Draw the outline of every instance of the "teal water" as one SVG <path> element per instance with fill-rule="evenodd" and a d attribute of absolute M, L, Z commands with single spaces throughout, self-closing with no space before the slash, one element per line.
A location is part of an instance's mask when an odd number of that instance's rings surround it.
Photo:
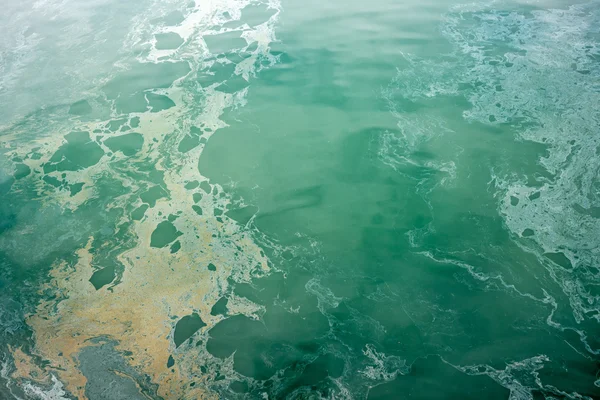
<path fill-rule="evenodd" d="M 0 399 L 489 399 L 595 399 L 600 391 L 600 3 L 556 0 L 464 2 L 452 0 L 343 2 L 268 0 L 136 1 L 7 1 L 0 16 Z"/>

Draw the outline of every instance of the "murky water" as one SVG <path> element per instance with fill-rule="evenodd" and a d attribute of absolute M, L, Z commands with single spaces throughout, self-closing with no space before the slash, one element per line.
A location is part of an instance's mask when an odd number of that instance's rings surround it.
<path fill-rule="evenodd" d="M 600 3 L 553 0 L 462 3 L 454 0 L 343 2 L 272 0 L 133 1 L 7 0 L 0 17 L 0 399 L 402 399 L 593 399 L 600 395 Z"/>

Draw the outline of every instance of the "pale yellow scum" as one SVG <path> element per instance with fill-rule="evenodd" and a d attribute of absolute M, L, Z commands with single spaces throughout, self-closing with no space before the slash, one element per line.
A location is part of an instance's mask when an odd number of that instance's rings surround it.
<path fill-rule="evenodd" d="M 227 290 L 229 278 L 233 275 L 237 280 L 248 281 L 254 271 L 263 274 L 269 271 L 268 260 L 250 233 L 228 218 L 218 220 L 214 215 L 215 208 L 224 209 L 229 203 L 228 196 L 219 196 L 223 188 L 217 187 L 217 195 L 203 193 L 201 200 L 194 202 L 193 193 L 201 189 L 189 190 L 184 186 L 191 181 L 206 181 L 197 168 L 204 143 L 184 154 L 177 153 L 177 145 L 194 124 L 209 128 L 201 135 L 206 139 L 225 124 L 220 118 L 226 108 L 244 105 L 246 90 L 231 94 L 215 91 L 214 86 L 202 88 L 202 112 L 191 117 L 191 108 L 198 109 L 197 97 L 185 92 L 176 81 L 171 88 L 162 90 L 177 106 L 157 113 L 132 113 L 128 117 L 140 117 L 139 126 L 133 130 L 143 135 L 143 148 L 130 159 L 133 165 L 136 160 L 145 160 L 164 173 L 164 188 L 170 196 L 158 200 L 155 206 L 147 209 L 142 220 L 132 222 L 132 228 L 136 241 L 135 246 L 117 256 L 124 269 L 120 282 L 96 290 L 89 280 L 95 270 L 103 267 L 96 258 L 91 236 L 86 247 L 77 250 L 77 262 L 58 261 L 52 267 L 49 281 L 38 291 L 44 299 L 52 292 L 52 299 L 40 301 L 35 312 L 27 316 L 27 324 L 33 329 L 35 346 L 30 353 L 49 363 L 43 370 L 23 349 L 11 349 L 14 361 L 11 377 L 26 386 L 28 381 L 50 383 L 58 377 L 66 390 L 79 399 L 86 399 L 86 379 L 79 368 L 78 354 L 84 347 L 96 345 L 90 339 L 105 337 L 117 341 L 116 350 L 125 354 L 129 364 L 158 385 L 158 395 L 167 398 L 195 399 L 216 397 L 206 384 L 211 377 L 199 371 L 198 357 L 212 357 L 202 348 L 184 345 L 176 350 L 173 340 L 175 322 L 183 316 L 198 313 L 206 325 L 194 337 L 202 336 L 224 317 L 210 315 L 211 308 Z M 111 156 L 102 140 L 108 136 L 99 132 L 109 121 L 83 123 L 75 117 L 58 131 L 50 132 L 25 144 L 18 142 L 19 134 L 4 136 L 2 146 L 8 149 L 7 156 L 19 156 L 38 179 L 44 165 L 64 142 L 64 136 L 72 130 L 87 131 L 91 140 L 97 142 L 105 153 L 97 164 L 79 171 L 53 172 L 47 174 L 70 184 L 84 183 L 82 190 L 72 197 L 68 190 L 54 188 L 40 180 L 29 179 L 15 182 L 13 191 L 33 181 L 39 198 L 49 205 L 58 205 L 64 209 L 75 210 L 96 195 L 95 180 L 104 173 L 119 181 L 129 192 L 112 200 L 106 208 L 135 208 L 142 204 L 140 199 L 131 201 L 131 193 L 140 193 L 141 184 L 112 166 L 125 156 L 118 153 Z M 215 25 L 213 19 L 227 11 L 238 19 L 245 2 L 218 2 L 201 3 L 195 12 L 175 30 L 188 42 L 203 42 L 194 28 Z M 258 46 L 251 56 L 237 66 L 235 73 L 248 80 L 254 75 L 258 56 L 268 56 L 268 44 L 274 40 L 272 26 L 277 15 L 253 29 L 246 27 L 242 37 Z M 181 234 L 178 238 L 182 249 L 172 254 L 169 247 L 155 248 L 150 246 L 152 231 L 170 215 L 178 216 L 172 223 Z M 243 314 L 256 319 L 262 308 L 247 299 L 233 295 L 228 300 L 229 315 Z M 42 155 L 38 160 L 27 157 L 34 149 Z M 174 356 L 175 365 L 167 369 L 168 356 Z M 118 224 L 129 221 L 130 215 L 124 214 Z M 200 216 L 191 208 L 199 205 L 203 212 Z M 207 269 L 209 262 L 217 266 L 216 272 Z M 157 54 L 150 52 L 149 61 Z"/>
<path fill-rule="evenodd" d="M 199 203 L 204 211 L 201 217 L 192 208 L 194 204 L 193 192 L 183 187 L 191 180 L 205 180 L 198 171 L 197 164 L 203 145 L 175 159 L 176 165 L 168 170 L 164 168 L 159 146 L 150 147 L 154 140 L 163 144 L 167 136 L 173 144 L 182 132 L 169 122 L 175 120 L 180 109 L 176 108 L 156 114 L 140 114 L 141 120 L 138 131 L 144 135 L 144 146 L 141 153 L 156 160 L 156 168 L 163 171 L 169 199 L 160 199 L 154 207 L 148 209 L 143 220 L 133 223 L 138 245 L 118 256 L 125 268 L 121 283 L 97 291 L 89 281 L 96 265 L 91 249 L 92 237 L 86 247 L 77 251 L 78 261 L 74 266 L 61 261 L 53 267 L 50 282 L 40 289 L 40 293 L 55 292 L 56 299 L 41 302 L 34 314 L 28 316 L 27 322 L 35 334 L 35 353 L 51 363 L 44 374 L 51 372 L 59 377 L 67 390 L 81 399 L 86 399 L 85 390 L 86 379 L 78 368 L 77 354 L 82 348 L 92 345 L 89 340 L 103 336 L 118 341 L 117 350 L 131 352 L 128 362 L 159 385 L 159 395 L 169 398 L 212 398 L 202 383 L 203 378 L 197 376 L 193 353 L 175 352 L 172 336 L 176 319 L 196 311 L 207 325 L 200 333 L 205 332 L 223 317 L 210 315 L 211 307 L 218 301 L 234 269 L 238 279 L 248 280 L 253 269 L 259 268 L 263 273 L 269 270 L 268 261 L 249 233 L 227 218 L 219 222 L 212 213 L 216 206 L 223 208 L 228 204 L 228 198 L 205 193 Z M 75 209 L 94 193 L 94 176 L 110 169 L 108 157 L 104 157 L 99 163 L 83 171 L 67 171 L 67 180 L 86 183 L 84 190 L 71 198 L 64 192 L 56 191 L 52 200 L 67 208 Z M 167 215 L 179 213 L 173 224 L 183 234 L 178 238 L 182 249 L 172 255 L 168 247 L 156 248 L 150 246 L 152 232 Z M 204 119 L 208 122 L 227 105 L 235 100 L 233 95 L 216 93 Z M 242 313 L 252 316 L 260 308 L 246 299 L 233 296 L 230 301 L 231 314 Z M 13 378 L 32 379 L 33 364 L 24 362 L 15 363 Z M 32 169 L 38 169 L 53 153 L 48 150 L 41 160 L 25 160 Z M 175 366 L 167 370 L 169 354 L 175 358 Z M 13 352 L 15 360 L 25 360 L 19 349 Z M 213 118 L 211 125 L 216 129 L 223 123 Z M 121 176 L 124 184 L 132 186 L 136 183 Z M 219 266 L 215 272 L 207 269 L 209 263 Z M 195 377 L 199 384 L 191 388 L 188 383 Z M 45 146 L 51 149 L 61 145 L 58 139 L 53 146 Z M 114 208 L 124 199 L 115 199 Z M 90 136 L 95 137 L 90 126 Z"/>

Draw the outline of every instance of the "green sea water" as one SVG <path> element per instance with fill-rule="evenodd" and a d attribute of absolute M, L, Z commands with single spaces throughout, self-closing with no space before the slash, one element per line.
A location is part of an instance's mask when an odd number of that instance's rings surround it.
<path fill-rule="evenodd" d="M 500 399 L 600 399 L 600 1 L 502 0 L 467 3 L 463 0 L 384 0 L 339 2 L 278 0 L 117 1 L 113 0 L 4 0 L 0 14 L 0 399 Z"/>

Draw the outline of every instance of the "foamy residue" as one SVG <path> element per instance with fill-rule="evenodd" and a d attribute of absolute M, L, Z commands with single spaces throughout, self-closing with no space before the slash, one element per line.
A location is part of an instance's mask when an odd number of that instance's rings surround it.
<path fill-rule="evenodd" d="M 408 164 L 412 149 L 431 139 L 431 133 L 439 132 L 443 123 L 430 128 L 431 121 L 412 130 L 411 112 L 398 113 L 397 108 L 416 100 L 444 96 L 466 96 L 471 106 L 463 115 L 465 120 L 503 129 L 512 129 L 518 140 L 538 143 L 545 148 L 536 170 L 521 172 L 493 168 L 493 181 L 499 191 L 500 211 L 517 244 L 527 251 L 534 252 L 546 269 L 547 277 L 559 285 L 572 310 L 573 322 L 600 321 L 600 300 L 596 288 L 600 274 L 597 267 L 600 263 L 600 200 L 598 188 L 600 173 L 600 115 L 596 104 L 600 104 L 600 45 L 598 41 L 600 23 L 599 2 L 594 1 L 562 9 L 543 10 L 521 5 L 496 2 L 455 6 L 444 18 L 442 32 L 453 46 L 454 51 L 433 62 L 405 54 L 407 65 L 399 69 L 398 76 L 390 88 L 399 92 L 392 102 L 399 117 L 401 134 L 382 138 L 383 161 L 394 168 Z M 412 244 L 417 245 L 423 232 L 412 231 L 409 235 Z"/>
<path fill-rule="evenodd" d="M 455 6 L 445 15 L 441 30 L 452 46 L 451 52 L 430 60 L 404 54 L 406 62 L 399 70 L 397 77 L 384 94 L 391 101 L 392 111 L 398 118 L 400 132 L 382 137 L 380 157 L 385 164 L 398 170 L 413 163 L 413 150 L 423 148 L 443 131 L 444 121 L 428 120 L 413 128 L 414 103 L 436 98 L 465 97 L 470 105 L 461 117 L 473 127 L 485 125 L 495 132 L 513 132 L 518 142 L 537 145 L 539 158 L 523 170 L 507 165 L 494 165 L 490 186 L 499 202 L 499 211 L 514 243 L 527 253 L 534 254 L 542 268 L 535 272 L 535 284 L 541 294 L 534 295 L 518 288 L 512 277 L 500 271 L 489 273 L 451 257 L 424 251 L 419 254 L 435 261 L 464 268 L 481 287 L 494 287 L 543 304 L 550 311 L 545 322 L 555 330 L 575 332 L 584 350 L 574 350 L 584 357 L 595 357 L 599 351 L 595 333 L 600 319 L 600 298 L 597 287 L 600 276 L 600 162 L 600 84 L 600 2 L 594 1 L 561 9 L 542 9 L 537 1 L 526 5 L 499 1 Z M 532 398 L 532 391 L 542 388 L 550 396 L 581 398 L 578 393 L 565 393 L 537 379 L 537 372 L 550 357 L 541 356 L 511 364 L 503 371 L 486 366 L 465 367 L 460 370 L 469 374 L 485 374 L 511 390 L 511 398 Z M 411 246 L 421 247 L 424 237 L 435 232 L 435 226 L 431 224 L 407 233 Z"/>
<path fill-rule="evenodd" d="M 598 40 L 600 15 L 597 1 L 582 5 L 572 6 L 565 10 L 535 10 L 530 13 L 485 10 L 475 12 L 463 9 L 449 17 L 444 31 L 470 60 L 464 78 L 481 83 L 469 98 L 473 108 L 465 112 L 465 119 L 488 124 L 503 124 L 515 127 L 521 139 L 546 145 L 547 151 L 539 160 L 539 165 L 547 172 L 536 177 L 504 174 L 496 176 L 498 186 L 502 189 L 501 212 L 509 229 L 526 243 L 535 243 L 542 253 L 551 255 L 545 262 L 554 280 L 560 285 L 570 301 L 574 317 L 578 323 L 589 317 L 600 322 L 600 300 L 592 288 L 600 277 L 596 266 L 600 263 L 600 200 L 598 194 L 600 130 L 600 115 L 596 106 L 600 101 L 598 81 L 600 74 L 600 50 Z M 502 43 L 502 51 L 494 50 L 493 43 Z"/>
<path fill-rule="evenodd" d="M 363 351 L 364 355 L 370 360 L 370 365 L 367 366 L 360 372 L 368 378 L 377 382 L 384 382 L 392 380 L 398 375 L 403 375 L 409 372 L 409 368 L 406 364 L 406 361 L 396 356 L 388 356 L 376 350 L 373 345 L 368 344 Z"/>
<path fill-rule="evenodd" d="M 175 322 L 182 317 L 196 313 L 206 325 L 195 335 L 202 335 L 224 316 L 211 316 L 211 307 L 228 291 L 229 279 L 244 281 L 269 271 L 268 260 L 249 231 L 224 215 L 231 200 L 221 187 L 210 183 L 198 170 L 198 161 L 207 139 L 224 125 L 221 117 L 226 108 L 244 105 L 248 82 L 258 71 L 278 61 L 269 51 L 280 6 L 274 0 L 265 4 L 272 10 L 261 24 L 251 27 L 241 21 L 244 7 L 258 2 L 225 0 L 193 3 L 181 8 L 175 3 L 158 2 L 135 19 L 113 74 L 105 78 L 95 94 L 101 101 L 91 100 L 70 106 L 76 115 L 103 105 L 110 107 L 111 119 L 82 122 L 77 117 L 53 126 L 25 144 L 19 130 L 28 128 L 28 122 L 5 130 L 4 142 L 8 157 L 15 161 L 15 178 L 22 171 L 30 171 L 14 181 L 11 189 L 14 194 L 33 189 L 50 210 L 59 205 L 73 214 L 95 202 L 116 219 L 115 225 L 91 236 L 86 247 L 77 251 L 77 262 L 57 261 L 51 273 L 52 281 L 41 290 L 44 296 L 54 292 L 54 300 L 45 300 L 26 321 L 35 333 L 35 353 L 50 362 L 45 371 L 54 384 L 45 390 L 23 371 L 11 375 L 30 396 L 56 400 L 68 394 L 87 399 L 86 378 L 79 369 L 78 353 L 92 338 L 109 337 L 118 341 L 117 350 L 130 353 L 129 363 L 159 385 L 158 394 L 164 397 L 213 398 L 211 375 L 199 372 L 198 358 L 212 358 L 204 349 L 183 345 L 177 349 L 173 342 Z M 241 297 L 232 296 L 228 303 L 229 315 L 242 314 L 257 318 L 262 312 L 260 307 Z M 175 50 L 157 50 L 155 34 L 174 32 L 183 40 Z M 126 77 L 138 68 L 159 72 L 159 88 Z M 94 272 L 113 264 L 115 277 L 98 290 L 88 281 Z M 110 182 L 117 192 L 107 203 L 98 182 Z M 9 248 L 15 241 L 11 235 L 3 235 L 1 246 Z M 88 152 L 88 159 L 78 159 L 77 152 Z M 102 239 L 111 231 L 115 239 Z M 218 36 L 233 32 L 233 38 Z M 214 51 L 206 42 L 216 43 Z M 167 367 L 171 356 L 175 365 Z M 132 59 L 131 49 L 139 50 Z"/>

